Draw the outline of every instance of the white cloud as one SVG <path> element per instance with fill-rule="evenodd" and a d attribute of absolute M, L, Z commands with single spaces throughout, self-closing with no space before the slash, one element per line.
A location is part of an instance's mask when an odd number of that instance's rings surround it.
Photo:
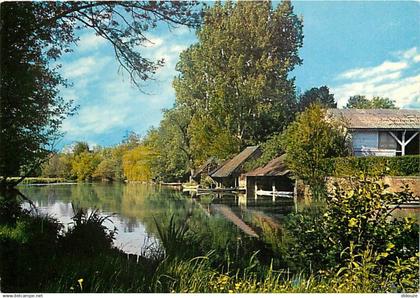
<path fill-rule="evenodd" d="M 379 76 L 388 74 L 393 72 L 402 70 L 408 67 L 407 63 L 402 61 L 396 62 L 385 61 L 380 65 L 375 67 L 367 68 L 362 68 L 354 69 L 347 71 L 340 75 L 343 79 L 365 79 Z"/>
<path fill-rule="evenodd" d="M 98 50 L 101 46 L 105 45 L 107 41 L 103 38 L 93 33 L 86 33 L 81 36 L 79 42 L 78 40 L 77 49 L 82 52 L 93 51 Z"/>
<path fill-rule="evenodd" d="M 342 82 L 331 88 L 337 99 L 339 106 L 344 106 L 350 96 L 357 95 L 364 95 L 370 97 L 376 96 L 387 97 L 396 101 L 397 106 L 402 107 L 415 107 L 420 108 L 420 78 L 419 69 L 420 55 L 416 47 L 403 51 L 397 53 L 395 61 L 385 61 L 379 65 L 370 67 L 351 69 L 342 73 L 337 76 L 337 80 Z"/>
<path fill-rule="evenodd" d="M 77 59 L 63 62 L 63 77 L 70 78 L 74 83 L 74 87 L 66 91 L 69 96 L 76 97 L 80 107 L 78 114 L 65 120 L 62 129 L 65 134 L 65 143 L 77 140 L 88 140 L 102 144 L 119 142 L 126 131 L 133 130 L 144 134 L 149 127 L 158 125 L 162 115 L 162 109 L 171 107 L 175 98 L 175 94 L 172 84 L 173 77 L 176 75 L 175 66 L 179 58 L 179 54 L 194 41 L 194 37 L 189 37 L 185 35 L 188 31 L 176 29 L 169 33 L 150 35 L 148 37 L 152 43 L 138 49 L 144 56 L 152 60 L 165 59 L 165 65 L 156 71 L 155 80 L 144 82 L 144 89 L 146 93 L 142 93 L 132 85 L 128 75 L 123 71 L 119 71 L 119 66 L 109 50 L 111 45 L 107 45 L 94 52 L 85 51 L 89 44 L 94 45 L 95 36 L 84 37 L 82 45 L 75 49 Z M 114 138 L 118 135 L 122 135 L 118 140 L 110 139 L 111 134 Z"/>
<path fill-rule="evenodd" d="M 62 70 L 65 78 L 71 79 L 80 78 L 86 78 L 88 75 L 98 73 L 111 61 L 110 57 L 106 57 L 87 56 L 65 64 Z"/>
<path fill-rule="evenodd" d="M 148 41 L 146 45 L 146 46 L 154 48 L 161 46 L 164 43 L 164 39 L 154 36 L 152 36 L 148 38 L 149 43 Z"/>

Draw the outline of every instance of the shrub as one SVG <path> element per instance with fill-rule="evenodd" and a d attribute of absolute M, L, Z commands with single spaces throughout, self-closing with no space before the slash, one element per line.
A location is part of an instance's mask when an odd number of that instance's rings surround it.
<path fill-rule="evenodd" d="M 324 159 L 324 167 L 326 170 L 325 176 L 354 176 L 361 172 L 365 173 L 366 175 L 377 176 L 386 174 L 393 176 L 409 176 L 420 175 L 420 155 L 414 155 L 412 156 L 386 157 L 375 156 L 363 157 L 343 157 Z"/>
<path fill-rule="evenodd" d="M 79 254 L 96 254 L 111 249 L 116 231 L 116 227 L 112 231 L 102 224 L 106 221 L 111 221 L 109 216 L 102 216 L 99 214 L 99 210 L 93 210 L 89 215 L 88 211 L 82 208 L 75 208 L 72 204 L 74 215 L 72 218 L 73 222 L 73 226 L 66 233 L 62 243 L 63 249 L 71 253 L 77 252 Z"/>
<path fill-rule="evenodd" d="M 339 267 L 347 263 L 342 252 L 353 246 L 353 254 L 361 254 L 370 248 L 378 256 L 376 260 L 379 266 L 376 272 L 392 272 L 391 264 L 397 260 L 406 261 L 418 253 L 418 238 L 419 226 L 414 219 L 406 218 L 401 219 L 392 217 L 391 213 L 400 205 L 413 199 L 412 193 L 407 189 L 397 193 L 389 193 L 386 185 L 376 179 L 363 177 L 351 179 L 352 186 L 350 191 L 342 190 L 337 183 L 327 199 L 325 210 L 314 214 L 307 213 L 298 213 L 290 216 L 286 230 L 289 231 L 290 242 L 288 252 L 288 257 L 291 263 L 304 265 L 302 269 L 325 270 Z"/>
<path fill-rule="evenodd" d="M 282 138 L 282 144 L 287 155 L 286 160 L 289 169 L 299 178 L 303 180 L 310 185 L 312 193 L 316 199 L 320 197 L 324 191 L 325 172 L 323 159 L 331 157 L 346 156 L 349 152 L 348 138 L 340 123 L 332 121 L 332 119 L 327 119 L 326 110 L 319 105 L 312 105 L 299 115 L 296 120 L 287 127 Z"/>

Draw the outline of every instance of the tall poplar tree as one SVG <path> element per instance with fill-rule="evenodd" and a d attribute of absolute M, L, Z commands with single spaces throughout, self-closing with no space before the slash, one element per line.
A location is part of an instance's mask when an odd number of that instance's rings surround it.
<path fill-rule="evenodd" d="M 269 1 L 262 2 L 258 1 L 252 2 L 240 1 L 236 3 L 228 1 L 224 4 L 217 2 L 205 11 L 204 24 L 197 32 L 198 42 L 182 53 L 176 69 L 181 73 L 174 81 L 176 93 L 176 104 L 190 106 L 194 111 L 190 128 L 191 142 L 194 146 L 193 155 L 195 159 L 204 160 L 213 147 L 218 147 L 227 155 L 235 153 L 247 145 L 266 140 L 274 132 L 281 131 L 292 119 L 296 104 L 294 79 L 289 76 L 294 67 L 302 63 L 297 53 L 303 42 L 302 21 L 293 11 L 293 7 L 290 1 L 283 1 L 274 9 Z M 206 131 L 211 134 L 211 138 L 205 138 Z M 196 131 L 203 130 L 203 135 Z M 229 147 L 224 149 L 224 143 Z M 223 144 L 217 144 L 218 140 Z"/>

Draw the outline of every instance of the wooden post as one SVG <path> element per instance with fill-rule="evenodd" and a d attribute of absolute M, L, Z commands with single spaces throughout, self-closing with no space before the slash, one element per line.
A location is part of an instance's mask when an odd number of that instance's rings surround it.
<path fill-rule="evenodd" d="M 276 199 L 275 198 L 275 193 L 276 191 L 275 182 L 273 178 L 272 183 L 272 188 L 273 196 L 272 197 L 274 203 Z"/>
<path fill-rule="evenodd" d="M 401 155 L 404 156 L 405 154 L 405 149 L 406 145 L 405 138 L 406 132 L 405 130 L 402 134 L 401 151 Z"/>
<path fill-rule="evenodd" d="M 402 138 L 400 141 L 398 138 L 391 130 L 389 133 L 397 142 L 401 147 L 401 155 L 404 156 L 405 154 L 405 149 L 408 144 L 419 134 L 419 132 L 415 132 L 406 142 L 406 132 L 408 131 L 404 130 L 402 134 Z"/>
<path fill-rule="evenodd" d="M 257 178 L 253 178 L 255 179 L 254 182 L 254 195 L 256 201 L 257 199 L 257 189 L 258 191 L 257 182 Z"/>

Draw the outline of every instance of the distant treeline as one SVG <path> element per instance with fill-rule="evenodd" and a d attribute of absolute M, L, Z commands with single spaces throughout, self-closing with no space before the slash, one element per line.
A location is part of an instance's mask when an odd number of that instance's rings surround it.
<path fill-rule="evenodd" d="M 100 180 L 117 181 L 122 180 L 147 181 L 151 179 L 152 175 L 148 161 L 154 154 L 146 147 L 141 145 L 140 138 L 135 134 L 131 132 L 118 146 L 102 148 L 98 146 L 94 148 L 90 149 L 87 143 L 83 142 L 76 142 L 71 150 L 66 150 L 69 152 L 64 152 L 52 154 L 47 162 L 42 165 L 39 174 L 43 177 L 58 177 L 70 180 L 76 180 L 80 181 L 89 180 Z"/>

